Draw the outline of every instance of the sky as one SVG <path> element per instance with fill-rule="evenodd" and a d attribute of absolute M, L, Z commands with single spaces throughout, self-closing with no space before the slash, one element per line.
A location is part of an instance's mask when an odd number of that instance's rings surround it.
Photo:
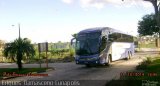
<path fill-rule="evenodd" d="M 69 42 L 72 38 L 72 34 L 77 33 L 82 30 L 89 28 L 98 27 L 109 27 L 126 32 L 132 35 L 137 35 L 137 28 L 138 22 L 143 16 L 147 14 L 154 13 L 154 9 L 151 3 L 140 0 L 123 0 L 125 1 L 119 0 L 0 0 L 0 39 L 5 41 L 8 42 L 12 41 L 18 37 L 18 24 L 20 24 L 21 33 L 21 37 L 24 38 L 28 38 L 32 40 L 32 43 L 49 42 L 56 42 L 60 41 L 65 42 Z"/>

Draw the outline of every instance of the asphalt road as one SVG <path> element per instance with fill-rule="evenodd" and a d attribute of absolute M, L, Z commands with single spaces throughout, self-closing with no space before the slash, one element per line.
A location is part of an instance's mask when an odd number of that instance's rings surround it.
<path fill-rule="evenodd" d="M 89 67 L 91 68 L 86 67 L 83 65 L 77 65 L 73 62 L 69 63 L 51 63 L 50 62 L 49 67 L 53 67 L 56 69 L 52 71 L 45 72 L 45 74 L 49 74 L 49 76 L 45 77 L 19 77 L 15 79 L 9 79 L 12 80 L 21 80 L 19 81 L 26 80 L 86 80 L 86 83 L 91 80 L 95 82 L 97 84 L 92 84 L 92 86 L 103 86 L 106 82 L 111 80 L 114 79 L 118 79 L 120 77 L 120 73 L 130 71 L 135 69 L 136 65 L 144 59 L 144 57 L 150 56 L 157 55 L 158 52 L 148 52 L 144 51 L 146 52 L 141 52 L 137 53 L 129 60 L 122 60 L 116 61 L 111 63 L 111 66 L 107 67 L 108 66 L 103 66 Z M 26 67 L 37 67 L 40 65 L 36 64 L 27 64 L 23 66 Z M 7 65 L 0 66 L 1 68 L 4 67 L 16 67 L 16 64 L 12 64 L 12 65 L 7 64 Z M 45 66 L 45 64 L 42 65 Z M 97 82 L 100 81 L 99 83 Z"/>

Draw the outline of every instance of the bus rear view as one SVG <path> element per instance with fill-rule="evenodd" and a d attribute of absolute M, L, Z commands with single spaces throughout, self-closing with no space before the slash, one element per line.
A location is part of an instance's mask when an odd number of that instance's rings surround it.
<path fill-rule="evenodd" d="M 131 40 L 133 37 L 125 34 L 125 39 L 121 40 L 121 42 L 115 40 L 116 36 L 122 35 L 119 31 L 106 27 L 100 27 L 98 28 L 94 28 L 83 30 L 78 33 L 75 38 L 76 39 L 75 46 L 75 51 L 76 53 L 75 58 L 76 64 L 83 64 L 87 66 L 91 65 L 92 64 L 103 64 L 108 65 L 112 61 L 124 58 L 130 58 L 131 54 L 132 56 L 134 52 L 134 47 L 133 40 L 131 41 L 129 41 L 126 38 L 126 36 L 131 38 L 128 39 Z M 119 57 L 115 56 L 115 53 L 118 54 L 113 48 L 113 47 L 119 49 L 121 53 L 118 53 L 120 54 Z M 120 47 L 115 47 L 117 44 L 122 46 Z M 117 35 L 114 34 L 116 33 Z M 127 46 L 129 47 L 124 47 Z M 128 41 L 124 41 L 126 40 Z M 124 32 L 123 34 L 124 35 Z"/>

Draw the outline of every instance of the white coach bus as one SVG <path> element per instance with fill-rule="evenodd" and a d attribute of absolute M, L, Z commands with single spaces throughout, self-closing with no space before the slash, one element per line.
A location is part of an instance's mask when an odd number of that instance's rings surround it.
<path fill-rule="evenodd" d="M 126 59 L 130 59 L 131 57 L 134 53 L 134 43 L 133 36 L 130 35 L 125 33 L 118 30 L 113 29 L 108 27 L 98 27 L 96 28 L 92 28 L 80 31 L 76 36 L 76 37 L 72 39 L 71 42 L 72 44 L 74 39 L 76 40 L 75 43 L 75 51 L 76 53 L 75 58 L 76 64 L 83 64 L 87 66 L 88 66 L 91 64 L 109 64 L 113 61 L 126 58 Z"/>

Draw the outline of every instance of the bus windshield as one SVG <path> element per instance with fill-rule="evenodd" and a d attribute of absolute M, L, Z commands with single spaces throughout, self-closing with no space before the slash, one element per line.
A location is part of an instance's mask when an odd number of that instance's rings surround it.
<path fill-rule="evenodd" d="M 87 33 L 79 35 L 78 36 L 76 42 L 76 47 L 75 45 L 76 49 L 76 54 L 79 55 L 91 55 L 99 53 L 99 45 L 100 33 Z"/>

